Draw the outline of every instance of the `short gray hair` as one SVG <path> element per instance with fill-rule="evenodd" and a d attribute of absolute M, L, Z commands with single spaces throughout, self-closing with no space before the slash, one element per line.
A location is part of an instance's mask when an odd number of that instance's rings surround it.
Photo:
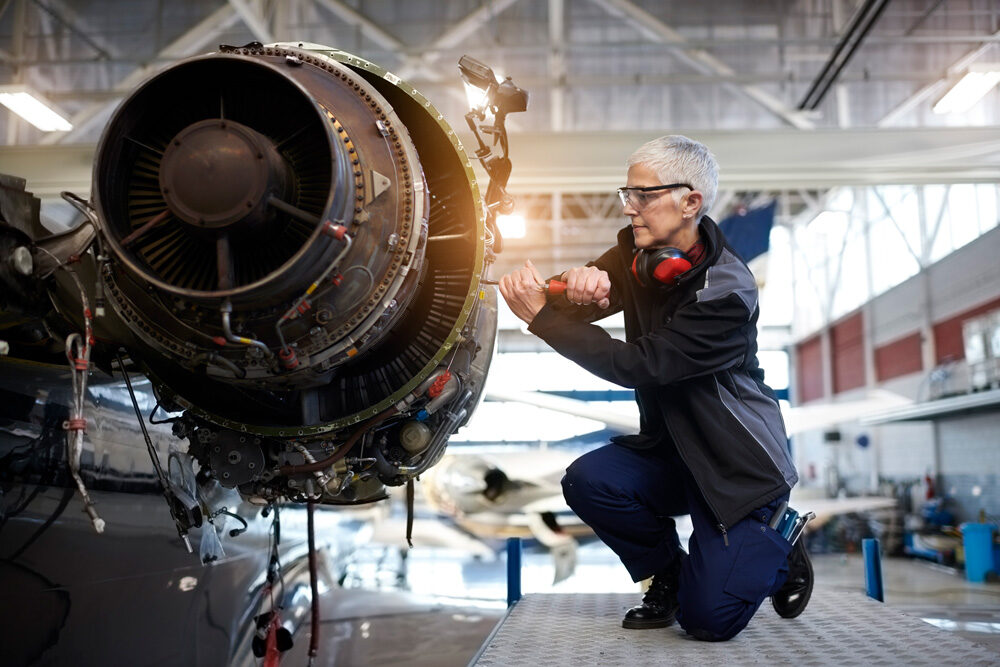
<path fill-rule="evenodd" d="M 698 220 L 710 210 L 716 198 L 718 183 L 718 165 L 714 156 L 704 144 L 681 135 L 666 135 L 650 141 L 639 147 L 627 160 L 627 167 L 641 165 L 653 170 L 664 184 L 683 182 L 689 184 L 702 193 L 703 197 L 702 205 L 697 215 Z M 677 202 L 684 194 L 683 190 L 676 190 L 672 192 Z"/>

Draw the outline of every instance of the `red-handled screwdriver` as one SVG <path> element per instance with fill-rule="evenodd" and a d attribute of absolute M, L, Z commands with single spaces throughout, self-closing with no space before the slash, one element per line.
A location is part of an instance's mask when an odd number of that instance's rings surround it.
<path fill-rule="evenodd" d="M 546 281 L 544 289 L 549 295 L 555 296 L 565 294 L 567 287 L 567 282 L 556 280 L 551 280 L 547 282 Z M 593 303 L 602 309 L 607 308 L 609 304 L 607 297 L 598 301 L 594 301 Z"/>
<path fill-rule="evenodd" d="M 567 287 L 567 282 L 556 280 L 551 280 L 546 282 L 544 286 L 538 289 L 545 291 L 549 294 L 555 296 L 565 294 Z M 497 285 L 498 281 L 488 279 L 484 279 L 480 283 L 488 285 Z M 609 304 L 605 303 L 607 300 L 606 298 L 595 303 L 601 308 L 607 308 Z"/>
<path fill-rule="evenodd" d="M 563 294 L 567 288 L 567 283 L 562 281 L 555 280 L 551 280 L 546 283 L 544 289 L 551 295 L 555 296 Z"/>
<path fill-rule="evenodd" d="M 543 289 L 552 295 L 557 296 L 565 293 L 567 286 L 566 282 L 555 280 L 547 281 Z M 488 279 L 481 280 L 482 284 L 497 285 L 499 281 Z"/>

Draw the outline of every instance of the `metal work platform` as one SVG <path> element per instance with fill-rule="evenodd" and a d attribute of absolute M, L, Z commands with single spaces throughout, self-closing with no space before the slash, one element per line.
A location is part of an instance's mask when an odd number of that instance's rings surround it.
<path fill-rule="evenodd" d="M 816 589 L 806 611 L 796 619 L 781 619 L 766 602 L 744 631 L 728 642 L 713 643 L 694 640 L 675 625 L 666 629 L 626 630 L 619 625 L 626 610 L 639 602 L 638 594 L 536 594 L 525 596 L 513 609 L 490 638 L 473 664 L 481 667 L 599 665 L 740 665 L 749 664 L 818 666 L 854 664 L 877 665 L 998 665 L 1000 657 L 988 648 L 952 634 L 857 593 Z"/>

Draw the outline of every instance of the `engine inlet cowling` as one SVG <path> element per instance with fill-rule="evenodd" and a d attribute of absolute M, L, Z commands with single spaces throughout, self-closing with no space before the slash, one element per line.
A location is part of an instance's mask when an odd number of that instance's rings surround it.
<path fill-rule="evenodd" d="M 482 303 L 492 310 L 494 295 L 479 291 L 486 253 L 482 206 L 470 163 L 453 132 L 421 95 L 392 75 L 363 60 L 321 46 L 251 45 L 182 61 L 154 76 L 121 103 L 99 142 L 94 170 L 94 201 L 105 260 L 100 273 L 109 302 L 134 335 L 136 351 L 162 399 L 221 426 L 273 436 L 315 435 L 372 417 L 406 397 L 466 341 L 490 354 L 496 322 L 477 316 Z M 466 363 L 485 375 L 485 362 Z"/>

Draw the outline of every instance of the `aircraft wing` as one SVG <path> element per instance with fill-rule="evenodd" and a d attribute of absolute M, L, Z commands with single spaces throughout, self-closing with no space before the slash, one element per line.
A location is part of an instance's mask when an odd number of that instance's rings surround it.
<path fill-rule="evenodd" d="M 508 402 L 518 402 L 572 415 L 604 422 L 609 429 L 617 430 L 623 433 L 633 433 L 638 431 L 638 419 L 631 415 L 596 406 L 584 401 L 575 399 L 532 391 L 518 391 L 498 390 L 489 388 L 485 395 L 488 400 Z"/>
<path fill-rule="evenodd" d="M 854 421 L 883 410 L 908 404 L 913 401 L 894 393 L 882 390 L 869 391 L 864 399 L 842 402 L 790 407 L 781 406 L 788 436 L 809 431 L 832 427 L 841 423 Z M 636 416 L 597 406 L 580 400 L 531 391 L 510 391 L 489 389 L 485 396 L 491 400 L 524 403 L 546 409 L 604 422 L 608 428 L 623 433 L 636 433 L 639 429 L 639 422 Z"/>

